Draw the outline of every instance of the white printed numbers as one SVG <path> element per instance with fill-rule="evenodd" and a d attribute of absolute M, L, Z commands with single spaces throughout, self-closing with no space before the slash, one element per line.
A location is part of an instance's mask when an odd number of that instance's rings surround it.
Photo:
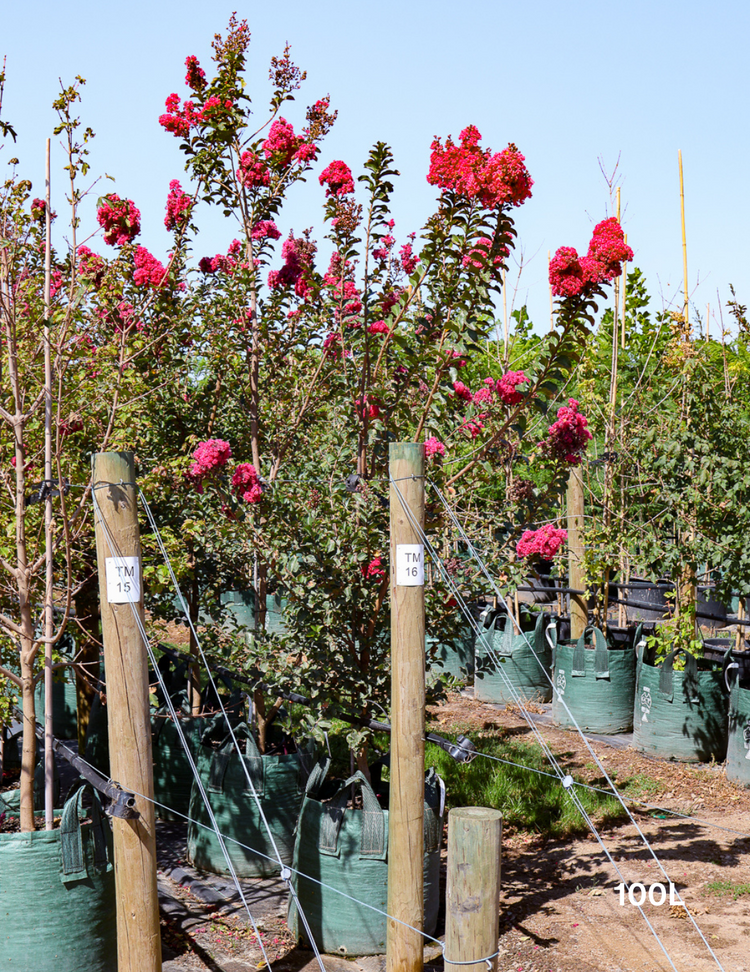
<path fill-rule="evenodd" d="M 424 586 L 424 547 L 420 544 L 396 544 L 396 580 L 397 586 Z"/>
<path fill-rule="evenodd" d="M 619 894 L 621 907 L 625 905 L 625 896 L 627 891 L 627 899 L 632 906 L 639 907 L 644 904 L 647 896 L 650 903 L 655 906 L 659 906 L 667 902 L 667 890 L 662 883 L 651 884 L 647 890 L 644 884 L 637 882 L 628 886 L 622 883 L 614 887 Z M 681 904 L 680 899 L 676 898 L 674 885 L 670 881 L 668 899 L 670 905 Z"/>
<path fill-rule="evenodd" d="M 138 602 L 140 598 L 140 565 L 138 557 L 115 557 L 106 559 L 107 599 L 109 603 L 119 603 Z"/>

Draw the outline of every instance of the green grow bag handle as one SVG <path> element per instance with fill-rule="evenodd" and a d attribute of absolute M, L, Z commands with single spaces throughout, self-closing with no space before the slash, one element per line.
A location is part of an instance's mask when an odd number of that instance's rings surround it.
<path fill-rule="evenodd" d="M 575 677 L 586 677 L 585 652 L 586 639 L 589 632 L 593 634 L 595 645 L 595 654 L 594 663 L 596 679 L 606 678 L 610 677 L 609 669 L 608 650 L 605 637 L 599 628 L 587 626 L 583 634 L 578 640 L 574 651 L 571 675 Z"/>
<path fill-rule="evenodd" d="M 171 713 L 169 707 L 165 704 L 154 711 L 152 718 L 152 737 L 153 741 L 157 741 L 168 718 L 171 719 Z M 174 708 L 178 715 L 181 710 L 185 712 L 189 710 L 187 691 L 182 690 L 171 697 Z"/>
<path fill-rule="evenodd" d="M 103 812 L 99 795 L 89 783 L 81 779 L 73 786 L 63 809 L 60 831 L 61 859 L 62 859 L 61 880 L 65 884 L 90 878 L 83 849 L 81 829 L 81 817 L 84 813 L 82 802 L 84 792 L 89 792 L 92 798 L 91 815 L 91 833 L 94 844 L 94 865 L 97 872 L 109 871 L 113 867 L 108 860 L 106 840 L 103 827 Z"/>
<path fill-rule="evenodd" d="M 674 668 L 674 659 L 681 651 L 685 657 L 685 685 L 693 699 L 698 698 L 698 667 L 696 658 L 686 648 L 678 647 L 668 654 L 661 666 L 659 680 L 659 693 L 667 701 L 671 703 L 674 698 L 673 682 Z"/>
<path fill-rule="evenodd" d="M 264 787 L 265 783 L 263 759 L 259 751 L 251 729 L 245 722 L 238 724 L 234 731 L 234 735 L 237 740 L 245 739 L 245 754 L 240 757 L 246 768 L 254 791 L 260 797 L 264 796 Z M 232 734 L 228 733 L 222 740 L 219 749 L 214 754 L 209 771 L 209 790 L 213 792 L 223 792 L 225 777 L 230 760 L 236 753 Z M 203 733 L 202 741 L 207 741 L 216 726 L 212 726 Z M 246 792 L 250 792 L 250 787 L 245 787 Z"/>
<path fill-rule="evenodd" d="M 348 788 L 356 784 L 360 785 L 363 799 L 362 826 L 360 845 L 360 858 L 383 859 L 386 851 L 385 830 L 385 815 L 370 784 L 361 771 L 357 770 L 355 774 L 345 781 L 330 802 L 322 805 L 323 813 L 321 819 L 319 842 L 319 851 L 332 856 L 338 856 L 338 838 L 344 816 L 345 807 L 349 797 Z"/>

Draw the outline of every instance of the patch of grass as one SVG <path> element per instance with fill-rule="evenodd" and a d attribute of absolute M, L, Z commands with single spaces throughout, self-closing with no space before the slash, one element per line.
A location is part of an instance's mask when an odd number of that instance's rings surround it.
<path fill-rule="evenodd" d="M 730 880 L 717 880 L 708 883 L 705 888 L 705 893 L 721 896 L 731 894 L 735 900 L 744 895 L 750 895 L 750 882 L 736 883 Z"/>
<path fill-rule="evenodd" d="M 618 788 L 623 795 L 632 798 L 638 798 L 644 796 L 652 796 L 658 792 L 662 788 L 659 782 L 655 780 L 643 773 L 639 773 L 630 777 L 618 784 Z"/>
<path fill-rule="evenodd" d="M 531 770 L 536 769 L 549 773 L 553 771 L 538 748 L 520 741 L 467 733 L 479 751 L 521 766 L 515 766 L 478 755 L 469 765 L 455 763 L 451 757 L 436 746 L 427 744 L 426 765 L 435 767 L 446 783 L 446 807 L 479 806 L 499 809 L 503 814 L 504 826 L 516 830 L 535 832 L 550 837 L 566 837 L 586 833 L 589 829 L 572 800 L 556 777 L 543 776 Z M 626 816 L 615 798 L 578 787 L 576 792 L 588 815 L 600 826 L 614 824 Z"/>

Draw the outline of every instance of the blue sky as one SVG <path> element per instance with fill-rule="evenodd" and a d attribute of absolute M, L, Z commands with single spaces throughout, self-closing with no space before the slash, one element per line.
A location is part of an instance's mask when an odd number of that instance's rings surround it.
<path fill-rule="evenodd" d="M 18 129 L 21 170 L 42 192 L 44 143 L 55 122 L 51 104 L 60 84 L 79 74 L 87 79 L 80 115 L 97 133 L 91 156 L 93 171 L 116 177 L 93 194 L 113 190 L 134 199 L 143 214 L 143 243 L 162 258 L 170 242 L 162 221 L 169 180 L 183 175 L 177 140 L 162 131 L 157 121 L 169 92 L 183 93 L 184 59 L 195 53 L 208 69 L 212 34 L 225 30 L 232 9 L 247 19 L 252 35 L 249 78 L 255 111 L 262 117 L 268 96 L 267 63 L 290 42 L 293 59 L 308 72 L 308 80 L 286 116 L 299 126 L 306 105 L 327 92 L 340 116 L 322 151 L 319 166 L 341 157 L 357 172 L 374 140 L 390 143 L 400 172 L 394 210 L 399 238 L 419 229 L 434 208 L 435 190 L 426 183 L 431 138 L 453 134 L 473 122 L 494 151 L 516 142 L 535 181 L 532 199 L 516 212 L 524 263 L 516 303 L 527 301 L 537 327 L 548 323 L 547 252 L 565 244 L 585 251 L 593 225 L 610 213 L 610 194 L 599 163 L 610 173 L 617 162 L 625 228 L 656 305 L 672 300 L 681 307 L 682 259 L 677 152 L 683 152 L 691 300 L 701 315 L 717 309 L 717 288 L 726 303 L 730 281 L 743 301 L 750 302 L 746 229 L 749 222 L 746 168 L 748 133 L 744 105 L 749 70 L 746 49 L 750 6 L 736 2 L 700 3 L 633 0 L 629 5 L 539 0 L 460 3 L 382 0 L 377 4 L 290 0 L 283 4 L 168 2 L 84 3 L 4 4 L 0 52 L 8 57 L 3 117 Z M 284 213 L 282 229 L 320 227 L 323 195 L 315 177 L 295 190 Z M 196 256 L 224 251 L 235 233 L 228 220 L 202 218 L 205 227 L 195 246 Z M 58 175 L 53 191 L 64 191 Z M 516 282 L 510 273 L 509 298 Z"/>

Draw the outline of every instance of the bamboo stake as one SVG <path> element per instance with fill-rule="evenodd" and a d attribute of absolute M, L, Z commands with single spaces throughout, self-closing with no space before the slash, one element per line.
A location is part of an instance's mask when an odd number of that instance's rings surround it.
<path fill-rule="evenodd" d="M 554 304 L 551 281 L 549 282 L 550 312 L 550 331 L 554 331 Z M 551 255 L 551 251 L 548 251 L 548 282 L 550 275 Z"/>
<path fill-rule="evenodd" d="M 683 254 L 684 288 L 684 309 L 683 314 L 686 327 L 688 326 L 689 320 L 688 291 L 688 277 L 687 254 L 685 216 L 684 193 L 683 167 L 681 150 L 678 150 L 679 173 L 680 187 L 681 213 L 682 240 Z"/>
<path fill-rule="evenodd" d="M 624 350 L 626 346 L 626 302 L 627 280 L 627 262 L 623 262 L 622 281 L 622 303 L 621 326 L 621 346 Z M 624 234 L 624 241 L 627 245 L 627 234 Z"/>
<path fill-rule="evenodd" d="M 504 353 L 503 355 L 505 367 L 507 371 L 509 359 L 509 341 L 508 324 L 507 305 L 506 282 L 506 270 L 503 268 L 502 275 L 503 316 L 504 332 Z"/>
<path fill-rule="evenodd" d="M 52 492 L 52 381 L 50 335 L 51 299 L 51 184 L 50 139 L 46 139 L 45 176 L 45 265 L 44 288 L 44 356 L 45 378 L 45 458 L 44 462 L 45 496 L 45 554 L 46 564 L 44 622 L 45 648 L 44 655 L 45 745 L 45 830 L 53 830 L 54 810 L 53 792 L 54 778 L 53 723 L 53 696 L 52 639 L 54 627 L 53 614 L 53 592 L 54 576 L 52 531 L 53 527 Z"/>
<path fill-rule="evenodd" d="M 423 938 L 418 930 L 423 928 L 425 674 L 424 563 L 424 549 L 421 536 L 404 509 L 405 504 L 421 529 L 424 523 L 424 446 L 420 443 L 391 443 L 389 448 L 390 494 L 391 690 L 391 775 L 389 815 L 387 909 L 388 913 L 386 966 L 387 972 L 423 972 Z"/>
<path fill-rule="evenodd" d="M 573 589 L 583 590 L 585 581 L 585 574 L 583 566 L 584 547 L 583 543 L 584 495 L 582 478 L 580 468 L 574 467 L 570 469 L 567 492 L 567 519 L 569 570 L 569 586 Z M 583 596 L 570 594 L 570 607 L 571 639 L 576 640 L 584 633 L 588 619 L 588 608 Z"/>

